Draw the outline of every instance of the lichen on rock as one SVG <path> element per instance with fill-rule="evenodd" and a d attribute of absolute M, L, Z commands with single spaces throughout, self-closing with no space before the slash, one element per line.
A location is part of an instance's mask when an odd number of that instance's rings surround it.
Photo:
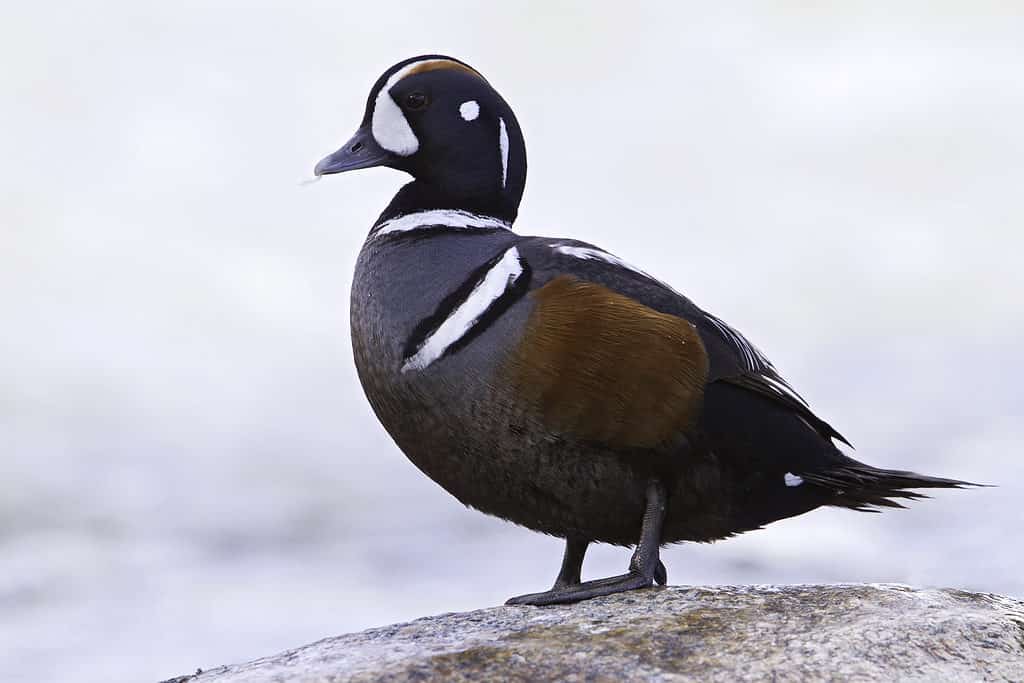
<path fill-rule="evenodd" d="M 1024 601 L 989 594 L 889 585 L 671 587 L 630 592 L 571 605 L 547 607 L 497 607 L 459 614 L 446 614 L 332 638 L 246 664 L 222 667 L 174 680 L 184 683 L 224 683 L 451 680 L 572 681 L 903 680 L 1024 681 Z"/>

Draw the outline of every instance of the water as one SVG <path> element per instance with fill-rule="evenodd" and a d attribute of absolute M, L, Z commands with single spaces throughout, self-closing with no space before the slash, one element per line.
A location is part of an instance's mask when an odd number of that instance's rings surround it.
<path fill-rule="evenodd" d="M 429 614 L 498 604 L 510 595 L 545 588 L 558 570 L 560 543 L 463 508 L 405 461 L 373 419 L 355 379 L 347 335 L 347 282 L 365 230 L 402 179 L 382 169 L 299 187 L 316 160 L 343 141 L 360 120 L 366 91 L 382 69 L 406 55 L 443 49 L 480 67 L 514 106 L 526 133 L 532 164 L 520 230 L 592 240 L 665 280 L 747 333 L 871 464 L 1000 484 L 1000 488 L 937 494 L 909 509 L 874 516 L 827 509 L 719 544 L 674 547 L 665 554 L 672 583 L 899 581 L 1024 595 L 1020 572 L 1022 397 L 1022 151 L 1021 19 L 1006 9 L 887 8 L 883 17 L 864 10 L 615 9 L 578 11 L 539 3 L 510 7 L 376 3 L 371 7 L 180 5 L 105 4 L 55 11 L 22 7 L 3 29 L 4 71 L 0 222 L 0 671 L 4 681 L 148 681 L 270 653 L 337 633 Z M 622 549 L 596 548 L 584 568 L 588 577 L 620 572 L 628 556 Z"/>

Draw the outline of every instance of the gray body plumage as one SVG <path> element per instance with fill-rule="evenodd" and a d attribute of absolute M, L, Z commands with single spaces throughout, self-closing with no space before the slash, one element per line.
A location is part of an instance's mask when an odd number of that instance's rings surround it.
<path fill-rule="evenodd" d="M 502 362 L 521 336 L 534 302 L 523 296 L 468 345 L 421 370 L 401 372 L 404 345 L 419 321 L 431 315 L 445 296 L 459 287 L 480 265 L 514 244 L 532 269 L 530 289 L 535 290 L 559 275 L 572 272 L 677 315 L 693 305 L 687 299 L 633 272 L 604 262 L 582 260 L 558 254 L 550 245 L 582 244 L 567 240 L 519 237 L 510 231 L 468 232 L 414 237 L 370 236 L 358 257 L 352 289 L 351 326 L 355 361 L 363 388 L 378 417 L 403 452 L 420 469 L 465 504 L 541 532 L 628 545 L 635 542 L 642 518 L 646 472 L 636 466 L 636 455 L 546 430 L 532 406 L 524 404 L 498 376 Z M 694 458 L 687 463 L 688 474 L 678 477 L 666 526 L 666 540 L 707 540 L 728 535 L 728 499 L 717 485 L 718 469 L 706 459 Z"/>

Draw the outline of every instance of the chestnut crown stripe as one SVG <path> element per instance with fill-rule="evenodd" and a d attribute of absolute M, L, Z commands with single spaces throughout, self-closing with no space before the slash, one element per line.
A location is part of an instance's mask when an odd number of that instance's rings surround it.
<path fill-rule="evenodd" d="M 413 75 L 441 69 L 450 69 L 463 71 L 477 77 L 486 82 L 486 79 L 478 71 L 467 65 L 451 59 L 443 58 L 430 58 L 415 62 L 405 67 L 408 71 L 402 78 Z"/>
<path fill-rule="evenodd" d="M 405 65 L 392 74 L 377 93 L 371 120 L 371 133 L 378 144 L 384 149 L 401 156 L 410 156 L 418 150 L 419 142 L 400 107 L 390 95 L 390 90 L 401 80 L 412 75 L 440 69 L 452 69 L 464 71 L 482 79 L 480 74 L 468 66 L 453 60 L 440 58 L 430 58 Z"/>

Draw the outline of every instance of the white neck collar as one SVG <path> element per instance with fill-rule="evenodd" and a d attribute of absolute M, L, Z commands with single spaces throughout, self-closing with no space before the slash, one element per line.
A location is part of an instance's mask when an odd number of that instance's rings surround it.
<path fill-rule="evenodd" d="M 419 229 L 444 228 L 467 229 L 511 229 L 511 224 L 507 221 L 493 217 L 452 209 L 435 209 L 416 212 L 390 219 L 379 224 L 372 232 L 372 238 L 391 233 L 396 233 Z"/>

